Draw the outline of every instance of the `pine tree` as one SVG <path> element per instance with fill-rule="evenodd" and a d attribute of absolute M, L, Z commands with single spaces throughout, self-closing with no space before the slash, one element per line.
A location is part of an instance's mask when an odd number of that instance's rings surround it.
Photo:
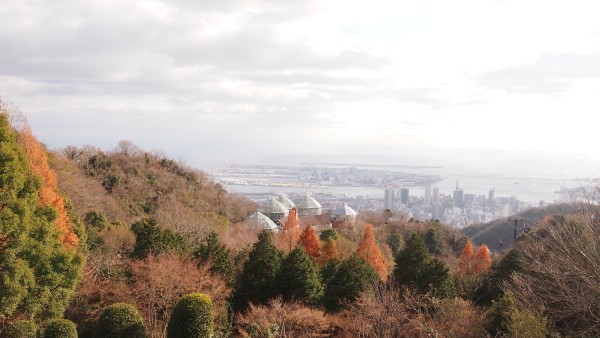
<path fill-rule="evenodd" d="M 317 305 L 321 300 L 323 296 L 324 288 L 321 278 L 320 272 L 315 262 L 307 254 L 300 244 L 288 254 L 282 262 L 276 280 L 276 285 L 279 293 L 285 301 L 295 299 L 301 300 L 310 305 Z"/>
<path fill-rule="evenodd" d="M 319 249 L 320 251 L 320 245 L 319 240 L 313 230 L 313 228 L 309 223 L 306 227 L 302 233 L 301 233 L 299 241 L 308 255 L 316 259 L 320 254 Z"/>
<path fill-rule="evenodd" d="M 236 282 L 236 286 L 233 293 L 232 300 L 235 309 L 239 311 L 246 309 L 249 303 L 259 304 L 264 303 L 275 295 L 274 282 L 280 267 L 282 259 L 282 253 L 272 244 L 272 234 L 265 230 L 258 235 L 258 241 L 254 244 L 247 261 L 245 262 L 240 275 Z"/>
<path fill-rule="evenodd" d="M 131 255 L 135 258 L 144 258 L 149 254 L 157 256 L 164 253 L 182 251 L 188 251 L 188 244 L 184 238 L 179 234 L 175 233 L 168 229 L 162 229 L 154 218 L 146 218 L 132 224 L 131 229 L 136 238 L 135 246 Z"/>
<path fill-rule="evenodd" d="M 412 288 L 422 293 L 433 292 L 439 295 L 443 296 L 451 294 L 453 289 L 450 278 L 449 270 L 444 263 L 436 259 L 431 259 L 427 248 L 422 238 L 413 233 L 409 238 L 404 249 L 395 257 L 396 265 L 394 272 L 395 282 L 400 285 Z"/>
<path fill-rule="evenodd" d="M 200 264 L 211 263 L 210 271 L 222 275 L 225 280 L 230 286 L 233 285 L 235 276 L 235 267 L 230 250 L 228 249 L 220 242 L 216 233 L 211 233 L 198 248 L 195 253 L 195 255 L 198 259 Z"/>
<path fill-rule="evenodd" d="M 460 257 L 459 266 L 460 271 L 461 275 L 465 276 L 472 273 L 473 267 L 474 255 L 474 251 L 473 246 L 470 240 L 467 240 L 466 244 L 464 248 Z"/>
<path fill-rule="evenodd" d="M 490 253 L 490 251 L 487 246 L 483 243 L 478 249 L 473 262 L 473 273 L 476 275 L 488 270 L 492 265 L 492 259 Z"/>
<path fill-rule="evenodd" d="M 358 243 L 357 256 L 364 259 L 377 272 L 379 276 L 382 281 L 387 281 L 387 265 L 383 257 L 380 249 L 377 245 L 375 241 L 374 229 L 372 224 L 367 224 L 364 233 L 362 240 Z"/>
<path fill-rule="evenodd" d="M 427 232 L 425 241 L 430 254 L 436 254 L 436 255 L 441 253 L 441 245 L 437 229 L 433 228 L 430 228 Z"/>
<path fill-rule="evenodd" d="M 345 303 L 354 301 L 360 294 L 373 286 L 373 284 L 380 280 L 377 273 L 364 259 L 360 258 L 355 255 L 352 255 L 343 261 L 335 268 L 335 272 L 328 282 L 326 286 L 324 298 L 324 304 L 327 309 L 331 311 L 336 311 L 343 308 Z"/>
<path fill-rule="evenodd" d="M 404 243 L 404 241 L 397 227 L 393 227 L 390 231 L 390 233 L 387 239 L 387 243 L 392 251 L 392 253 L 394 257 L 402 250 Z"/>

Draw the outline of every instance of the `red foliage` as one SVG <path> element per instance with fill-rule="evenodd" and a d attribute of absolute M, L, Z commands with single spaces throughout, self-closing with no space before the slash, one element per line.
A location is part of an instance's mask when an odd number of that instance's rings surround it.
<path fill-rule="evenodd" d="M 292 250 L 295 246 L 299 239 L 301 231 L 299 225 L 297 210 L 293 208 L 289 211 L 289 215 L 284 225 L 283 230 L 279 238 L 280 242 L 282 242 L 283 246 L 288 252 Z"/>
<path fill-rule="evenodd" d="M 473 268 L 474 255 L 474 251 L 472 243 L 468 239 L 467 242 L 463 250 L 460 258 L 459 265 L 460 272 L 463 276 L 471 273 Z"/>
<path fill-rule="evenodd" d="M 42 181 L 42 185 L 39 194 L 40 203 L 50 206 L 56 210 L 57 214 L 57 218 L 55 224 L 60 234 L 60 239 L 63 244 L 68 247 L 77 247 L 79 239 L 72 229 L 63 198 L 58 192 L 58 183 L 56 174 L 49 166 L 46 152 L 37 139 L 33 136 L 29 127 L 25 127 L 20 133 L 20 142 L 27 154 L 30 169 L 34 175 L 40 177 Z"/>
<path fill-rule="evenodd" d="M 313 228 L 309 223 L 301 234 L 299 239 L 301 244 L 309 256 L 315 258 L 320 255 L 320 245 L 319 240 L 313 230 Z"/>
<path fill-rule="evenodd" d="M 479 247 L 475 256 L 473 267 L 473 273 L 478 274 L 487 270 L 491 267 L 492 263 L 492 259 L 490 253 L 490 251 L 487 246 L 484 244 Z"/>
<path fill-rule="evenodd" d="M 375 241 L 374 229 L 372 224 L 367 224 L 363 237 L 359 244 L 357 252 L 357 256 L 365 259 L 373 268 L 384 282 L 387 280 L 387 265 L 383 257 L 380 249 L 377 245 Z"/>

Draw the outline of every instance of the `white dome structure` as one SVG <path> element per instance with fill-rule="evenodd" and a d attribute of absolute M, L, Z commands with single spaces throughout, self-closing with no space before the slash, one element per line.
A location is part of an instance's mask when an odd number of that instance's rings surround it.
<path fill-rule="evenodd" d="M 309 216 L 318 215 L 322 214 L 322 207 L 320 203 L 307 194 L 299 197 L 295 200 L 296 207 L 298 211 L 299 216 Z"/>
<path fill-rule="evenodd" d="M 281 218 L 286 217 L 289 213 L 289 209 L 281 203 L 274 198 L 270 198 L 261 206 L 260 212 L 269 217 L 272 221 L 277 222 Z"/>
<path fill-rule="evenodd" d="M 291 200 L 286 196 L 282 194 L 278 195 L 276 198 L 277 202 L 278 201 L 282 204 L 289 210 L 293 208 L 296 208 L 296 206 L 292 200 Z"/>
<path fill-rule="evenodd" d="M 246 219 L 245 222 L 251 226 L 260 229 L 264 229 L 274 231 L 278 231 L 279 229 L 277 225 L 268 217 L 260 212 L 257 211 Z"/>
<path fill-rule="evenodd" d="M 332 221 L 343 222 L 355 222 L 357 213 L 350 207 L 346 204 L 345 203 L 337 206 L 336 207 L 332 212 Z"/>

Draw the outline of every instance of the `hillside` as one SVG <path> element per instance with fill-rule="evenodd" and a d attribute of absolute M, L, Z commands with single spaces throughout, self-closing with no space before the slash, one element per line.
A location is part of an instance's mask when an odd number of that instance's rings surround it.
<path fill-rule="evenodd" d="M 462 233 L 468 237 L 475 243 L 479 245 L 486 244 L 490 249 L 495 250 L 502 251 L 511 246 L 513 242 L 514 234 L 514 218 L 518 219 L 517 233 L 520 235 L 525 227 L 535 227 L 543 217 L 554 215 L 569 215 L 579 213 L 587 208 L 594 208 L 598 212 L 600 208 L 579 203 L 565 203 L 549 205 L 544 207 L 528 209 L 515 215 L 509 220 L 509 218 L 498 219 L 488 223 L 473 225 L 462 229 Z M 501 247 L 500 243 L 504 244 Z"/>
<path fill-rule="evenodd" d="M 226 192 L 221 186 L 210 181 L 207 176 L 200 172 L 168 158 L 163 154 L 146 152 L 127 141 L 121 141 L 114 150 L 105 152 L 99 149 L 89 146 L 78 148 L 70 146 L 50 156 L 50 164 L 58 176 L 60 188 L 69 198 L 74 206 L 74 210 L 82 219 L 90 211 L 103 212 L 111 223 L 123 223 L 127 225 L 146 217 L 151 217 L 157 220 L 160 225 L 183 235 L 190 240 L 195 241 L 205 237 L 208 232 L 222 230 L 228 225 L 242 221 L 256 209 L 256 205 L 242 196 Z"/>

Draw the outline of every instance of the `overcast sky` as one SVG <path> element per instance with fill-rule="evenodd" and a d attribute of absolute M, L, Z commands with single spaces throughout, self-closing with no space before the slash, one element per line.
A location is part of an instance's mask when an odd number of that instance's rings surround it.
<path fill-rule="evenodd" d="M 330 154 L 384 155 L 402 161 L 404 156 L 421 156 L 435 162 L 436 157 L 472 156 L 515 153 L 524 159 L 537 152 L 561 165 L 562 174 L 583 174 L 581 167 L 599 163 L 598 128 L 600 106 L 600 1 L 471 0 L 440 1 L 196 0 L 144 1 L 125 0 L 4 0 L 0 2 L 0 97 L 19 106 L 40 139 L 51 147 L 90 144 L 109 149 L 124 138 L 148 150 L 161 149 L 194 165 L 222 161 L 275 161 L 296 156 L 326 158 Z"/>

